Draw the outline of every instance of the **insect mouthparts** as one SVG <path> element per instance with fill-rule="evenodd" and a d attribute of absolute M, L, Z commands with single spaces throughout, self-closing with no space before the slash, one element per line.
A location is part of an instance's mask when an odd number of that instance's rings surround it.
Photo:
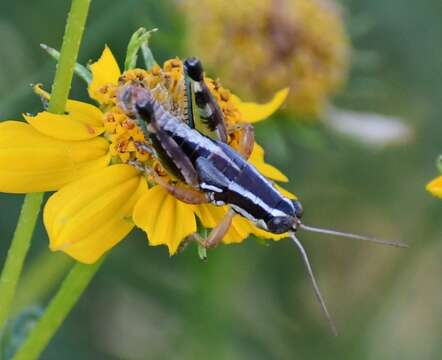
<path fill-rule="evenodd" d="M 294 216 L 293 218 L 292 231 L 295 232 L 296 232 L 301 224 L 301 220 L 298 217 Z"/>

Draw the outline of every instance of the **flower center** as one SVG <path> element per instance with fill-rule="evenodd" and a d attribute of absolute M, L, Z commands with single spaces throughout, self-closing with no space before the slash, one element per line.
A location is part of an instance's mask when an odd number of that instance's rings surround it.
<path fill-rule="evenodd" d="M 120 77 L 117 85 L 108 84 L 101 89 L 105 99 L 103 105 L 104 109 L 104 117 L 105 135 L 110 141 L 110 150 L 114 162 L 128 163 L 130 161 L 136 161 L 155 170 L 162 176 L 166 173 L 159 162 L 150 154 L 144 150 L 140 144 L 149 144 L 149 140 L 145 138 L 143 133 L 135 120 L 127 116 L 117 103 L 116 95 L 119 89 L 127 84 L 138 83 L 151 91 L 156 100 L 160 102 L 164 109 L 180 120 L 185 121 L 187 114 L 187 103 L 185 95 L 185 86 L 183 64 L 180 59 L 175 58 L 165 62 L 162 68 L 156 64 L 151 70 L 135 69 L 124 72 Z M 241 121 L 241 115 L 233 100 L 230 91 L 222 87 L 218 81 L 206 78 L 207 85 L 217 101 L 224 115 L 227 127 L 230 131 L 229 143 L 236 148 L 240 134 L 235 132 L 235 124 Z"/>

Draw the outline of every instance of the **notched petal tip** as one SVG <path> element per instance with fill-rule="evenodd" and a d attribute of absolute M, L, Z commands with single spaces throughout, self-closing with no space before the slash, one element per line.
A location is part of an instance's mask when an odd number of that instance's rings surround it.
<path fill-rule="evenodd" d="M 244 120 L 251 123 L 261 121 L 267 118 L 280 108 L 287 98 L 289 91 L 288 87 L 278 91 L 274 96 L 269 102 L 263 104 L 259 104 L 251 102 L 245 102 L 241 101 L 238 97 L 234 96 L 233 98 Z"/>
<path fill-rule="evenodd" d="M 90 84 L 88 89 L 90 97 L 100 102 L 102 101 L 102 95 L 99 90 L 104 86 L 108 84 L 117 84 L 119 76 L 121 75 L 120 69 L 116 60 L 108 46 L 106 45 L 98 61 L 90 65 L 90 69 L 92 74 L 92 80 Z"/>
<path fill-rule="evenodd" d="M 176 199 L 160 186 L 157 185 L 147 191 L 136 205 L 133 214 L 133 219 L 136 225 L 147 233 L 149 244 L 154 246 L 161 245 L 167 245 L 170 255 L 174 255 L 182 242 L 186 237 L 196 232 L 196 223 L 194 211 L 195 206 L 184 203 Z"/>

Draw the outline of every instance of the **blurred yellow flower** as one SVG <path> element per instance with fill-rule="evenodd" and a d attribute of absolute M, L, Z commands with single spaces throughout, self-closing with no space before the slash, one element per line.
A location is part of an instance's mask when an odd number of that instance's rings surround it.
<path fill-rule="evenodd" d="M 437 197 L 442 198 L 442 176 L 439 176 L 427 184 L 426 189 L 428 191 L 433 195 Z"/>
<path fill-rule="evenodd" d="M 106 47 L 98 61 L 91 65 L 92 81 L 88 89 L 90 96 L 100 104 L 100 108 L 81 102 L 69 100 L 66 107 L 66 114 L 58 115 L 44 111 L 34 116 L 24 116 L 27 122 L 13 121 L 0 122 L 0 192 L 23 193 L 49 191 L 57 191 L 49 199 L 44 210 L 44 223 L 49 236 L 51 250 L 62 250 L 80 262 L 92 263 L 98 260 L 104 253 L 123 239 L 135 225 L 147 232 L 150 245 L 167 245 L 171 255 L 175 253 L 183 239 L 197 231 L 196 215 L 204 226 L 212 229 L 227 211 L 225 207 L 216 207 L 208 204 L 199 206 L 186 204 L 177 200 L 151 178 L 128 164 L 128 160 L 137 160 L 150 167 L 156 174 L 168 180 L 168 175 L 157 160 L 135 146 L 136 141 L 144 140 L 141 130 L 116 104 L 116 90 L 129 81 L 136 79 L 147 85 L 167 110 L 177 109 L 175 105 L 183 103 L 183 66 L 179 59 L 168 60 L 161 69 L 157 64 L 150 71 L 135 69 L 121 73 L 118 65 L 110 50 Z M 206 79 L 209 87 L 218 101 L 227 121 L 234 124 L 249 118 L 255 121 L 271 114 L 280 106 L 286 95 L 286 91 L 279 92 L 269 104 L 244 104 L 216 81 Z M 261 231 L 244 219 L 236 215 L 230 230 L 222 241 L 226 243 L 241 242 L 251 233 L 264 237 L 277 239 L 282 237 Z M 265 162 L 263 149 L 256 145 L 249 160 L 266 176 L 277 181 L 287 181 L 286 177 L 278 170 Z M 235 146 L 235 136 L 242 136 L 235 133 L 231 140 L 231 146 Z M 39 89 L 39 93 L 44 96 L 50 96 Z"/>
<path fill-rule="evenodd" d="M 207 0 L 202 3 L 196 0 L 187 0 L 184 6 L 187 16 L 188 39 L 187 44 L 189 53 L 205 54 L 202 59 L 209 67 L 214 68 L 228 86 L 235 88 L 241 95 L 261 99 L 267 98 L 281 87 L 291 87 L 286 109 L 307 117 L 318 116 L 331 96 L 335 94 L 346 78 L 349 62 L 350 46 L 339 7 L 333 0 L 232 0 L 227 3 L 221 0 Z"/>

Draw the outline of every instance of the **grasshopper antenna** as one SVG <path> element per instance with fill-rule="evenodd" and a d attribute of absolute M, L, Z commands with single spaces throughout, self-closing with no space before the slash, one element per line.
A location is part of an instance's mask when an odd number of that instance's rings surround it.
<path fill-rule="evenodd" d="M 325 234 L 348 238 L 356 240 L 373 242 L 378 244 L 405 248 L 409 246 L 403 242 L 397 241 L 393 241 L 383 240 L 372 237 L 338 231 L 330 229 L 319 228 L 305 225 L 306 224 L 298 223 L 299 227 L 307 231 Z"/>
<path fill-rule="evenodd" d="M 332 318 L 329 313 L 324 300 L 322 296 L 311 266 L 306 252 L 303 246 L 300 242 L 296 237 L 294 232 L 290 232 L 289 235 L 297 247 L 300 252 L 307 270 L 312 284 L 314 289 L 315 295 L 329 324 L 334 335 L 337 336 L 337 331 L 334 323 Z"/>

